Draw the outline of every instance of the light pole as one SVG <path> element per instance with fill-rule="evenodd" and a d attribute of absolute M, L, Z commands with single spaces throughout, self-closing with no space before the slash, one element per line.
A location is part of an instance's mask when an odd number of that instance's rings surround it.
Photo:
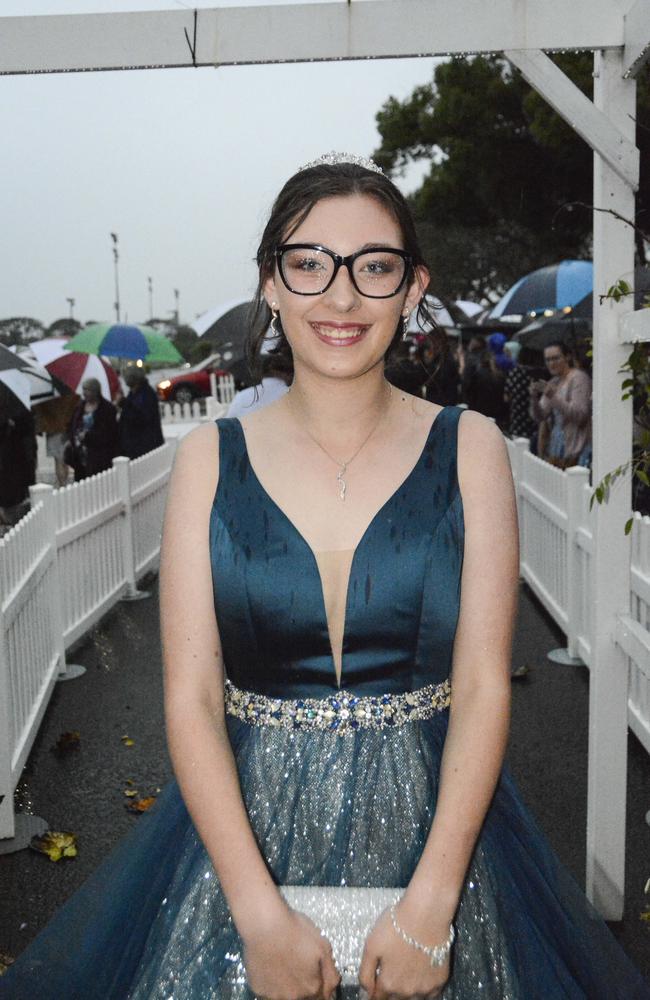
<path fill-rule="evenodd" d="M 147 280 L 148 284 L 149 304 L 149 318 L 153 319 L 154 315 L 153 310 L 153 282 L 152 277 L 148 277 Z"/>
<path fill-rule="evenodd" d="M 116 314 L 116 320 L 119 325 L 120 321 L 119 281 L 118 266 L 119 257 L 118 248 L 118 234 L 111 232 L 110 234 L 113 244 L 114 269 L 115 285 L 115 299 L 114 306 Z"/>
<path fill-rule="evenodd" d="M 75 302 L 75 298 L 71 297 L 67 297 L 66 300 L 69 305 L 69 317 L 71 321 L 74 318 L 73 313 Z"/>
<path fill-rule="evenodd" d="M 179 324 L 179 290 L 174 288 L 175 308 L 175 320 L 177 327 Z"/>

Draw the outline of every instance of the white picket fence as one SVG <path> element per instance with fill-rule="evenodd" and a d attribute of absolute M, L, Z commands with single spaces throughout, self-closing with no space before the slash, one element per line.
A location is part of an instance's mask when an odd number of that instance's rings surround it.
<path fill-rule="evenodd" d="M 211 379 L 212 394 L 203 400 L 196 399 L 189 403 L 160 403 L 161 418 L 163 423 L 174 423 L 188 421 L 197 421 L 202 419 L 202 404 L 205 408 L 205 415 L 211 419 L 224 415 L 236 392 L 234 377 L 230 375 L 216 377 L 212 374 Z"/>
<path fill-rule="evenodd" d="M 176 443 L 170 442 L 132 462 L 125 458 L 115 458 L 112 469 L 59 490 L 43 483 L 31 488 L 32 511 L 0 540 L 0 838 L 14 837 L 13 792 L 25 764 L 57 678 L 66 673 L 66 650 L 91 628 L 119 599 L 138 596 L 137 581 L 158 564 L 164 502 Z"/>
<path fill-rule="evenodd" d="M 592 491 L 587 470 L 577 467 L 562 472 L 528 452 L 528 440 L 507 441 L 517 494 L 521 555 L 521 575 L 565 634 L 569 656 L 580 658 L 589 667 L 590 662 L 591 608 L 591 563 L 594 533 L 590 503 Z M 628 721 L 631 729 L 650 754 L 650 518 L 636 513 L 633 520 L 632 535 L 630 614 L 618 616 L 617 640 L 627 655 L 629 675 Z"/>

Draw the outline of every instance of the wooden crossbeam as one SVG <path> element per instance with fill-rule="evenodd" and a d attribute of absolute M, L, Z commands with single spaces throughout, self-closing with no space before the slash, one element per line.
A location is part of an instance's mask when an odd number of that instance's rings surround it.
<path fill-rule="evenodd" d="M 625 76 L 636 76 L 642 67 L 650 58 L 650 0 L 636 0 L 624 18 L 624 50 L 623 67 Z"/>
<path fill-rule="evenodd" d="M 512 49 L 619 49 L 624 43 L 622 11 L 609 0 L 510 0 L 366 0 L 358 3 L 332 2 L 198 9 L 164 10 L 143 12 L 7 17 L 0 17 L 0 74 L 180 67 L 464 54 Z"/>
<path fill-rule="evenodd" d="M 544 52 L 538 51 L 531 52 L 506 50 L 504 54 L 520 71 L 524 77 L 550 105 L 591 147 L 594 151 L 600 154 L 613 170 L 636 191 L 639 183 L 639 152 L 636 146 L 625 137 L 611 120 L 599 110 Z"/>
<path fill-rule="evenodd" d="M 621 318 L 619 322 L 619 342 L 623 344 L 627 344 L 631 345 L 638 342 L 650 342 L 650 308 L 645 308 L 626 313 Z"/>

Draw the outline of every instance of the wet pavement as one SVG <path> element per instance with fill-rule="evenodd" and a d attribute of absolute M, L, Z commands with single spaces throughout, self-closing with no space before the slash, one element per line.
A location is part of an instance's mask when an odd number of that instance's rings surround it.
<path fill-rule="evenodd" d="M 98 865 L 112 847 L 140 819 L 126 810 L 125 788 L 136 789 L 142 797 L 154 794 L 172 775 L 165 743 L 156 577 L 140 585 L 152 593 L 148 600 L 118 605 L 68 658 L 88 668 L 82 678 L 57 684 L 17 792 L 17 808 L 44 817 L 51 829 L 73 831 L 78 837 L 78 857 L 56 863 L 30 849 L 0 857 L 0 953 L 17 956 L 59 907 Z M 584 884 L 586 815 L 588 672 L 586 668 L 559 666 L 546 660 L 548 650 L 564 644 L 562 635 L 523 587 L 513 656 L 513 667 L 528 666 L 528 673 L 513 681 L 513 720 L 508 762 L 525 797 L 559 855 L 580 884 Z M 629 756 L 626 911 L 624 920 L 611 928 L 645 975 L 650 975 L 650 923 L 640 920 L 641 911 L 650 908 L 644 887 L 650 873 L 650 829 L 644 819 L 650 805 L 650 757 L 630 735 Z M 50 750 L 63 732 L 79 731 L 80 748 L 59 756 Z"/>

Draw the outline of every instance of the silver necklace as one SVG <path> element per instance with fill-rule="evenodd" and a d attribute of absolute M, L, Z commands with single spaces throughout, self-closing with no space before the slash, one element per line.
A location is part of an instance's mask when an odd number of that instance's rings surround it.
<path fill-rule="evenodd" d="M 341 461 L 333 456 L 311 433 L 304 425 L 304 430 L 311 439 L 324 453 L 331 461 L 339 467 L 336 477 L 340 500 L 345 502 L 347 489 L 347 483 L 344 477 L 349 466 L 359 454 L 379 427 L 388 408 L 388 403 L 387 404 L 381 418 L 373 427 L 351 457 L 345 461 Z M 386 383 L 388 386 L 388 402 L 392 396 L 392 387 L 390 383 Z"/>

